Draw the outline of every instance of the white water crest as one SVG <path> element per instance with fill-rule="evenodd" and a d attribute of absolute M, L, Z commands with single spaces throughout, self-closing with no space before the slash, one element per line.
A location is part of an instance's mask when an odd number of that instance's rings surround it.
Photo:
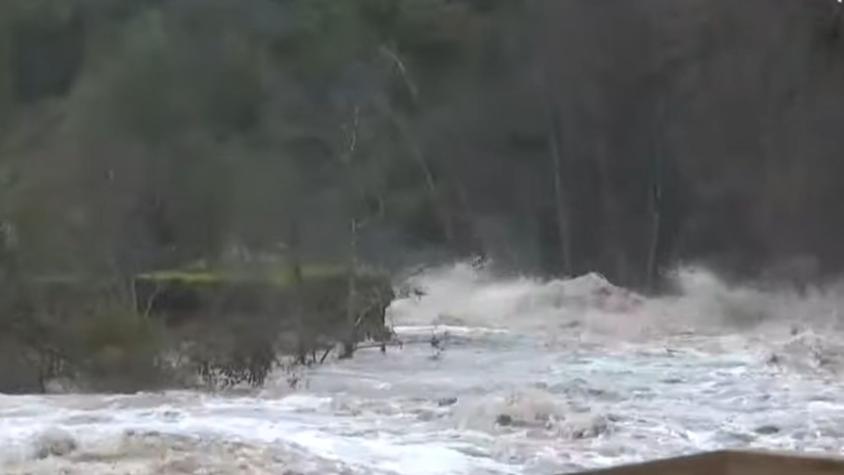
<path fill-rule="evenodd" d="M 696 268 L 677 271 L 679 296 L 651 299 L 614 286 L 596 274 L 565 280 L 544 281 L 527 278 L 498 278 L 464 263 L 419 274 L 404 284 L 417 291 L 393 303 L 388 317 L 404 344 L 381 353 L 377 348 L 360 350 L 352 360 L 334 362 L 296 374 L 299 384 L 291 389 L 289 374 L 279 374 L 263 390 L 220 395 L 188 391 L 130 395 L 0 396 L 0 472 L 7 474 L 191 474 L 195 473 L 306 474 L 553 474 L 720 448 L 761 448 L 844 454 L 844 336 L 839 310 L 844 308 L 844 291 L 834 286 L 798 293 L 728 286 L 708 272 Z"/>

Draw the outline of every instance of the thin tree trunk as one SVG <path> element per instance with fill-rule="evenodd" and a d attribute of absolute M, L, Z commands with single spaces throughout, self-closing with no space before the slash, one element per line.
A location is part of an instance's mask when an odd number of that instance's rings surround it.
<path fill-rule="evenodd" d="M 660 212 L 654 209 L 652 219 L 652 226 L 651 231 L 652 235 L 648 258 L 647 271 L 647 281 L 646 283 L 648 291 L 652 292 L 655 291 L 658 268 L 657 258 L 660 245 L 660 237 L 662 220 Z"/>
<path fill-rule="evenodd" d="M 343 344 L 343 351 L 341 355 L 341 359 L 351 358 L 353 356 L 357 339 L 357 314 L 358 302 L 357 289 L 358 253 L 358 225 L 357 220 L 353 218 L 350 224 L 349 249 L 348 290 L 346 310 L 346 316 L 347 334 Z"/>
<path fill-rule="evenodd" d="M 662 223 L 662 206 L 661 202 L 663 198 L 662 169 L 662 163 L 664 148 L 660 137 L 665 125 L 665 97 L 660 97 L 657 106 L 657 125 L 654 135 L 653 153 L 655 162 L 652 164 L 651 179 L 650 209 L 652 217 L 650 243 L 646 271 L 646 285 L 649 292 L 655 292 L 659 268 L 659 256 L 661 244 Z"/>
<path fill-rule="evenodd" d="M 357 303 L 358 299 L 357 292 L 358 250 L 358 222 L 353 206 L 350 215 L 350 227 L 348 256 L 347 297 L 345 321 L 346 328 L 342 343 L 341 359 L 347 359 L 353 356 L 357 339 Z M 363 199 L 364 194 L 358 183 L 354 179 L 354 173 L 352 173 L 352 166 L 358 143 L 358 131 L 360 123 L 360 108 L 356 106 L 354 112 L 353 125 L 346 150 L 341 160 L 349 172 L 348 186 L 350 198 L 354 199 L 358 198 Z"/>
<path fill-rule="evenodd" d="M 300 238 L 299 222 L 297 218 L 292 218 L 289 227 L 289 241 L 288 246 L 289 264 L 291 269 L 294 289 L 293 302 L 292 309 L 296 331 L 297 350 L 296 351 L 298 362 L 302 364 L 307 363 L 307 356 L 308 350 L 312 343 L 312 339 L 304 322 L 304 279 L 301 261 Z"/>
<path fill-rule="evenodd" d="M 561 270 L 565 275 L 573 275 L 575 268 L 572 236 L 574 227 L 569 198 L 564 180 L 569 180 L 570 163 L 565 161 L 572 159 L 572 154 L 563 152 L 562 148 L 567 146 L 567 152 L 571 152 L 572 141 L 570 131 L 563 129 L 563 122 L 560 117 L 561 97 L 558 92 L 567 81 L 559 76 L 560 70 L 554 69 L 555 59 L 551 55 L 558 49 L 548 46 L 557 43 L 549 34 L 552 25 L 548 21 L 551 7 L 559 9 L 567 2 L 556 1 L 533 1 L 528 3 L 530 15 L 536 26 L 532 41 L 534 49 L 539 52 L 538 63 L 543 94 L 540 99 L 546 106 L 545 112 L 548 129 L 548 138 L 549 156 L 553 178 L 555 206 L 555 215 Z"/>
<path fill-rule="evenodd" d="M 573 272 L 571 255 L 570 222 L 567 210 L 562 181 L 562 158 L 560 153 L 559 134 L 559 120 L 555 109 L 551 111 L 550 128 L 548 135 L 549 149 L 551 158 L 554 182 L 555 208 L 556 212 L 556 221 L 558 232 L 558 239 L 563 273 L 570 276 Z"/>

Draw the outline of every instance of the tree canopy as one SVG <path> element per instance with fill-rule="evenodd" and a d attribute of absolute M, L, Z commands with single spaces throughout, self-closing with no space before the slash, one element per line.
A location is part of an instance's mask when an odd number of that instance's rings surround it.
<path fill-rule="evenodd" d="M 638 2 L 446 0 L 183 0 L 9 0 L 0 15 L 0 219 L 19 236 L 16 253 L 23 266 L 41 272 L 80 269 L 139 272 L 219 257 L 233 248 L 266 253 L 286 246 L 292 225 L 301 228 L 304 253 L 334 261 L 343 257 L 348 219 L 363 221 L 361 248 L 368 259 L 393 267 L 439 256 L 485 255 L 513 270 L 560 275 L 597 270 L 626 285 L 643 286 L 677 262 L 704 261 L 750 276 L 775 259 L 812 254 L 834 273 L 844 262 L 836 237 L 844 228 L 839 194 L 842 51 L 840 6 L 834 1 L 788 4 L 762 0 L 727 5 L 720 2 Z"/>

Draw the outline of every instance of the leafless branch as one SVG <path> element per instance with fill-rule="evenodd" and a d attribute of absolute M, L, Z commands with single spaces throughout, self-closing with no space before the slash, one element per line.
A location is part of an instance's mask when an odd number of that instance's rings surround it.
<path fill-rule="evenodd" d="M 414 103 L 417 103 L 419 94 L 418 88 L 409 73 L 405 64 L 397 53 L 385 45 L 381 45 L 379 50 L 383 56 L 384 56 L 393 63 L 401 76 L 405 85 L 413 99 Z"/>

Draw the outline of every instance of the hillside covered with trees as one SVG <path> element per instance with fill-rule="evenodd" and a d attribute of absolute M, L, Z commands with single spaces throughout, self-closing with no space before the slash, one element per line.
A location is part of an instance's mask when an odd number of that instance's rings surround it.
<path fill-rule="evenodd" d="M 676 0 L 3 0 L 0 8 L 0 327 L 32 310 L 20 297 L 33 280 L 72 275 L 120 283 L 144 273 L 233 260 L 252 261 L 277 254 L 296 261 L 373 266 L 390 271 L 447 259 L 484 256 L 507 270 L 555 277 L 597 271 L 620 285 L 657 291 L 662 273 L 680 263 L 701 262 L 740 277 L 757 277 L 786 259 L 802 259 L 807 276 L 833 275 L 844 267 L 844 187 L 840 186 L 844 165 L 844 21 L 838 1 Z"/>

